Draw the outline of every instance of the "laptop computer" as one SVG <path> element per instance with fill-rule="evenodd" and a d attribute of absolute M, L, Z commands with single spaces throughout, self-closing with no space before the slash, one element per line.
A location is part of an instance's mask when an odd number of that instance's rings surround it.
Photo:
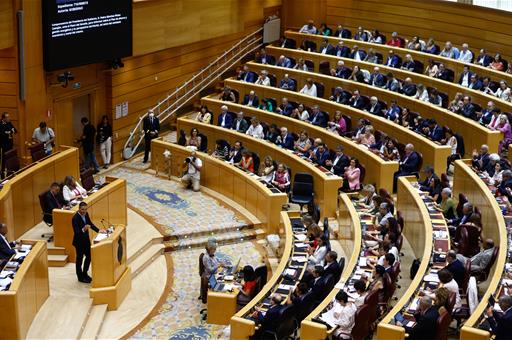
<path fill-rule="evenodd" d="M 212 290 L 217 291 L 223 291 L 225 286 L 225 284 L 223 283 L 219 283 L 216 278 L 215 275 L 216 274 L 212 274 L 209 279 L 209 284 Z"/>
<path fill-rule="evenodd" d="M 238 270 L 239 265 L 241 260 L 241 258 L 240 256 L 234 266 L 231 267 L 226 269 L 225 275 L 234 275 Z"/>

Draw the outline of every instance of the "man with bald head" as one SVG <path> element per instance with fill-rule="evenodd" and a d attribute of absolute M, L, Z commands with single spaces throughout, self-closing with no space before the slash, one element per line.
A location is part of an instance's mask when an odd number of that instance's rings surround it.
<path fill-rule="evenodd" d="M 416 323 L 413 328 L 406 328 L 407 333 L 409 333 L 409 340 L 430 339 L 434 339 L 436 336 L 437 324 L 437 320 L 439 316 L 438 310 L 436 306 L 433 306 L 433 302 L 431 297 L 426 295 L 422 296 L 419 302 L 418 311 L 414 315 Z"/>
<path fill-rule="evenodd" d="M 460 254 L 457 254 L 457 259 L 462 262 L 464 266 L 468 260 L 471 262 L 471 273 L 477 273 L 483 271 L 487 267 L 491 260 L 492 256 L 494 252 L 494 243 L 492 239 L 486 239 L 484 242 L 482 251 L 470 258 L 468 258 Z"/>
<path fill-rule="evenodd" d="M 14 242 L 8 242 L 7 237 L 7 233 L 8 229 L 6 224 L 2 223 L 1 225 L 0 223 L 0 260 L 7 259 L 11 258 L 16 252 L 13 248 L 14 247 L 16 243 Z"/>
<path fill-rule="evenodd" d="M 280 319 L 279 315 L 282 309 L 285 307 L 282 303 L 282 295 L 275 293 L 270 296 L 270 306 L 266 312 L 267 313 L 263 313 L 258 309 L 252 314 L 252 318 L 256 320 L 261 326 L 258 331 L 255 338 L 259 339 L 262 334 L 267 331 L 274 332 L 276 331 L 279 325 Z"/>
<path fill-rule="evenodd" d="M 403 159 L 399 163 L 399 169 L 394 175 L 393 192 L 396 192 L 397 186 L 398 177 L 403 176 L 415 175 L 419 172 L 420 158 L 418 153 L 414 151 L 414 144 L 407 144 L 405 147 L 405 153 Z"/>

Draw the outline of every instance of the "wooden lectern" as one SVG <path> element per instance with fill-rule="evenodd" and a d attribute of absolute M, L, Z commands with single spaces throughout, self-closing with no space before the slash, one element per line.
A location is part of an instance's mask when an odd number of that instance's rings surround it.
<path fill-rule="evenodd" d="M 91 250 L 92 276 L 92 286 L 90 289 L 90 296 L 93 300 L 93 304 L 108 304 L 108 310 L 116 310 L 131 289 L 131 271 L 127 264 L 126 229 L 124 225 L 118 225 L 108 237 L 92 245 Z"/>

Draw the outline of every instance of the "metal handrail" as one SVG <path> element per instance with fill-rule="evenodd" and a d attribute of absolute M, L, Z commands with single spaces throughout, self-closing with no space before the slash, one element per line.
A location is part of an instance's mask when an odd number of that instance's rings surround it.
<path fill-rule="evenodd" d="M 195 95 L 209 86 L 226 71 L 239 62 L 246 56 L 262 45 L 260 32 L 264 29 L 259 27 L 259 29 L 245 37 L 238 42 L 219 56 L 200 71 L 176 89 L 163 100 L 158 102 L 155 106 L 149 109 L 141 116 L 132 130 L 123 148 L 123 156 L 126 160 L 132 157 L 141 143 L 143 138 L 142 127 L 143 120 L 152 110 L 162 123 L 174 115 L 177 111 L 191 100 Z M 137 142 L 133 147 L 133 142 L 138 131 L 140 134 Z M 132 147 L 128 155 L 126 154 L 128 147 Z"/>

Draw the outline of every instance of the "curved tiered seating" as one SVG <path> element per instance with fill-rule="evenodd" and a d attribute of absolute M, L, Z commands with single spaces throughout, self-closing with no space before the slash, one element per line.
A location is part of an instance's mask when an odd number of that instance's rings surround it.
<path fill-rule="evenodd" d="M 434 118 L 440 125 L 449 127 L 458 133 L 463 136 L 468 150 L 477 149 L 483 144 L 487 144 L 493 152 L 497 151 L 498 145 L 502 137 L 501 132 L 492 131 L 474 121 L 453 113 L 447 110 L 425 102 L 420 101 L 405 95 L 364 84 L 330 76 L 302 71 L 249 62 L 248 64 L 254 70 L 267 70 L 271 73 L 275 74 L 278 79 L 282 79 L 285 73 L 297 80 L 297 88 L 300 90 L 304 85 L 307 79 L 311 78 L 315 81 L 323 84 L 325 88 L 325 92 L 324 97 L 328 97 L 330 89 L 340 86 L 345 90 L 351 91 L 358 90 L 362 96 L 377 96 L 379 100 L 389 103 L 393 100 L 396 100 L 399 106 L 404 106 L 413 112 L 418 112 L 423 118 Z"/>
<path fill-rule="evenodd" d="M 379 187 L 392 188 L 392 183 L 393 173 L 398 170 L 398 163 L 386 161 L 369 151 L 367 148 L 357 144 L 348 138 L 344 138 L 319 127 L 285 116 L 254 108 L 232 103 L 227 103 L 228 106 L 231 111 L 243 111 L 245 116 L 256 117 L 262 122 L 273 123 L 279 126 L 286 126 L 290 132 L 299 132 L 304 129 L 312 138 L 320 138 L 326 143 L 329 148 L 334 149 L 338 145 L 342 145 L 345 149 L 346 155 L 357 157 L 361 164 L 372 169 L 372 173 L 367 173 L 365 177 L 365 182 L 374 183 Z M 202 103 L 206 105 L 212 112 L 213 121 L 217 121 L 217 116 L 220 111 L 220 107 L 226 103 L 211 97 L 202 98 Z"/>
<path fill-rule="evenodd" d="M 275 292 L 281 293 L 278 286 L 285 283 L 299 282 L 305 272 L 307 262 L 298 262 L 291 259 L 294 257 L 308 257 L 307 252 L 297 250 L 294 244 L 299 241 L 294 237 L 294 233 L 303 233 L 303 230 L 297 230 L 291 227 L 296 224 L 301 224 L 300 216 L 297 212 L 291 213 L 281 212 L 280 215 L 282 226 L 280 233 L 281 239 L 284 239 L 284 249 L 279 264 L 271 277 L 256 296 L 245 306 L 232 317 L 230 322 L 231 328 L 231 339 L 247 339 L 255 333 L 256 329 L 256 325 L 254 321 L 249 318 L 255 307 L 264 308 L 268 308 L 268 299 L 271 294 Z M 288 276 L 285 278 L 284 272 L 290 265 L 297 266 L 297 269 L 293 269 L 295 273 L 294 277 Z M 282 292 L 286 296 L 289 292 Z"/>
<path fill-rule="evenodd" d="M 340 110 L 344 115 L 351 117 L 353 123 L 361 118 L 369 120 L 375 129 L 382 131 L 390 137 L 398 140 L 403 143 L 413 143 L 416 151 L 420 152 L 424 158 L 424 163 L 432 165 L 438 174 L 444 172 L 446 168 L 446 158 L 450 152 L 449 148 L 445 146 L 439 145 L 404 127 L 394 123 L 381 117 L 376 116 L 364 111 L 355 109 L 345 105 L 341 105 L 325 99 L 314 97 L 272 87 L 264 86 L 229 79 L 224 82 L 229 87 L 238 91 L 242 94 L 249 93 L 250 90 L 255 90 L 256 94 L 261 98 L 281 98 L 285 97 L 290 100 L 302 103 L 307 106 L 319 105 L 321 110 L 328 112 L 332 115 L 336 110 Z M 377 187 L 383 187 L 390 191 L 392 187 L 385 185 L 377 185 Z"/>
<path fill-rule="evenodd" d="M 361 69 L 365 69 L 372 73 L 374 67 L 378 66 L 382 74 L 393 73 L 397 79 L 403 80 L 409 77 L 414 84 L 422 84 L 428 87 L 436 88 L 438 91 L 446 94 L 451 101 L 458 92 L 469 95 L 472 99 L 472 102 L 479 104 L 482 108 L 486 107 L 488 101 L 492 101 L 504 112 L 512 111 L 512 103 L 508 102 L 489 94 L 480 91 L 467 88 L 460 85 L 456 82 L 449 82 L 427 76 L 423 74 L 386 66 L 381 64 L 375 64 L 363 61 L 358 61 L 348 58 L 341 58 L 335 56 L 301 50 L 290 49 L 273 46 L 267 46 L 266 49 L 267 54 L 277 58 L 281 55 L 294 58 L 296 61 L 300 58 L 311 60 L 314 64 L 314 72 L 322 73 L 319 66 L 321 62 L 327 62 L 326 69 L 335 68 L 338 61 L 342 60 L 346 67 L 352 68 L 357 65 Z"/>
<path fill-rule="evenodd" d="M 328 39 L 330 43 L 336 46 L 340 40 L 344 41 L 345 45 L 350 48 L 355 45 L 366 51 L 371 48 L 377 53 L 379 53 L 384 56 L 387 56 L 389 51 L 392 51 L 404 59 L 406 54 L 410 54 L 414 60 L 421 62 L 425 66 L 429 64 L 429 60 L 431 59 L 439 63 L 443 63 L 446 67 L 454 72 L 454 79 L 458 80 L 466 65 L 470 65 L 472 71 L 477 73 L 481 77 L 488 77 L 494 81 L 506 80 L 508 83 L 512 83 L 512 75 L 504 72 L 497 71 L 475 64 L 468 64 L 452 59 L 433 54 L 391 46 L 348 39 L 344 39 L 332 37 L 324 37 L 324 36 L 299 33 L 295 31 L 287 30 L 285 33 L 285 37 L 293 39 L 297 41 L 298 45 L 305 39 L 314 41 L 319 46 L 322 41 L 326 38 Z"/>
<path fill-rule="evenodd" d="M 497 257 L 493 266 L 490 271 L 487 281 L 487 288 L 474 312 L 462 327 L 460 339 L 465 340 L 470 340 L 490 339 L 490 333 L 478 329 L 479 321 L 485 312 L 488 306 L 488 297 L 498 289 L 507 258 L 507 231 L 504 219 L 498 203 L 487 186 L 471 168 L 471 160 L 459 160 L 455 162 L 453 186 L 453 194 L 457 195 L 462 192 L 467 196 L 468 200 L 480 208 L 483 228 L 482 231 L 482 238 L 492 238 L 495 242 L 495 246 L 499 247 Z"/>
<path fill-rule="evenodd" d="M 404 338 L 405 328 L 391 324 L 395 315 L 403 311 L 414 314 L 419 291 L 428 281 L 427 275 L 434 274 L 433 269 L 437 270 L 445 266 L 446 253 L 450 250 L 450 244 L 448 227 L 441 213 L 431 209 L 431 201 L 425 193 L 419 193 L 415 183 L 416 179 L 406 177 L 399 180 L 397 199 L 397 204 L 401 211 L 405 213 L 404 219 L 408 225 L 404 232 L 412 247 L 415 252 L 415 257 L 421 259 L 421 263 L 420 268 L 408 288 L 403 294 L 391 311 L 389 311 L 379 324 L 377 331 L 377 337 L 380 339 L 395 338 Z M 416 220 L 424 223 L 420 230 L 410 231 L 410 227 L 407 222 L 408 216 L 411 211 L 411 207 L 403 205 L 413 203 L 417 210 L 415 213 L 420 215 L 420 219 Z M 423 241 L 418 244 L 424 247 L 425 251 L 420 258 L 416 251 L 416 247 L 413 245 L 414 239 L 419 237 Z M 429 268 L 429 262 L 433 262 L 433 266 Z M 414 235 L 419 232 L 422 235 Z M 404 197 L 407 201 L 403 203 Z"/>
<path fill-rule="evenodd" d="M 179 118 L 177 122 L 177 126 L 178 130 L 182 129 L 189 132 L 194 126 L 212 142 L 218 139 L 223 139 L 232 145 L 238 140 L 248 149 L 259 154 L 261 158 L 269 155 L 278 162 L 282 162 L 290 168 L 293 174 L 300 172 L 310 173 L 314 179 L 314 184 L 315 202 L 320 205 L 323 216 L 334 217 L 336 213 L 336 206 L 338 189 L 342 184 L 342 178 L 321 170 L 313 164 L 304 160 L 287 150 L 282 149 L 277 146 L 241 133 L 231 130 L 194 121 L 189 119 Z"/>
<path fill-rule="evenodd" d="M 347 194 L 342 193 L 339 197 L 339 215 L 338 220 L 340 239 L 340 243 L 346 255 L 350 254 L 350 259 L 346 265 L 340 278 L 339 283 L 343 283 L 348 284 L 358 265 L 362 244 L 362 234 L 361 221 L 357 211 Z M 327 339 L 328 333 L 326 325 L 313 321 L 332 301 L 336 295 L 340 290 L 340 288 L 334 288 L 327 296 L 301 323 L 301 338 L 306 339 Z"/>

